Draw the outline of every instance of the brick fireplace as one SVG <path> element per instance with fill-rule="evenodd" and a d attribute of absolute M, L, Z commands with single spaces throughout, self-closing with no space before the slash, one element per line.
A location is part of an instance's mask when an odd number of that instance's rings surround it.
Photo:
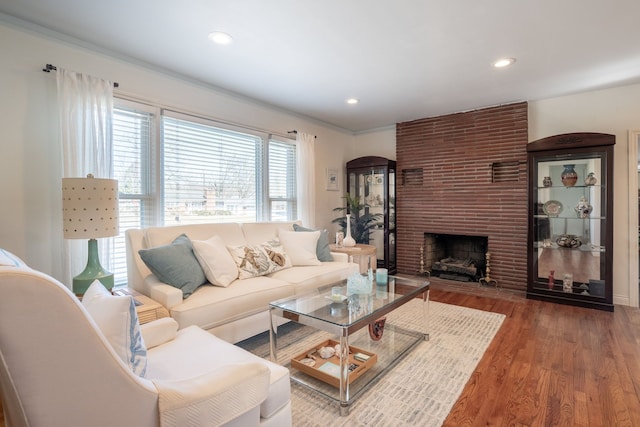
<path fill-rule="evenodd" d="M 527 103 L 523 102 L 468 112 L 423 119 L 397 124 L 396 131 L 397 178 L 397 250 L 398 272 L 412 274 L 420 268 L 420 248 L 425 242 L 425 233 L 471 236 L 486 236 L 487 249 L 491 254 L 491 274 L 504 288 L 526 289 L 527 194 L 526 149 L 528 138 Z"/>

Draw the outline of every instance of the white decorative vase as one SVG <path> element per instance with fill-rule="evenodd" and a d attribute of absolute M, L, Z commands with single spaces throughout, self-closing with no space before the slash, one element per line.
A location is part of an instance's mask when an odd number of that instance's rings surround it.
<path fill-rule="evenodd" d="M 343 245 L 346 247 L 352 247 L 356 245 L 356 242 L 351 235 L 351 226 L 350 219 L 351 215 L 350 214 L 346 214 L 346 233 L 345 237 L 343 241 Z"/>
<path fill-rule="evenodd" d="M 589 218 L 591 213 L 593 209 L 592 205 L 590 205 L 584 196 L 582 196 L 577 204 L 574 209 L 577 214 L 578 218 L 583 218 L 581 219 Z"/>

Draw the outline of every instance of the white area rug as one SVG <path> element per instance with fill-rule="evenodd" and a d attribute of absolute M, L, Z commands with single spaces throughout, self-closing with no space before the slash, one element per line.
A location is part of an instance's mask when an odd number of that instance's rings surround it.
<path fill-rule="evenodd" d="M 430 340 L 422 342 L 366 392 L 351 405 L 350 415 L 340 418 L 337 404 L 311 392 L 296 383 L 292 383 L 293 426 L 333 426 L 441 426 L 449 413 L 481 358 L 504 320 L 504 315 L 435 302 L 430 302 L 429 326 Z M 421 321 L 419 300 L 415 300 L 389 315 L 387 321 L 401 326 L 415 328 L 416 322 Z M 240 345 L 261 356 L 268 356 L 268 343 L 250 340 Z M 297 342 L 292 347 L 291 355 L 300 350 Z M 295 330 L 292 333 L 292 341 L 297 341 Z"/>

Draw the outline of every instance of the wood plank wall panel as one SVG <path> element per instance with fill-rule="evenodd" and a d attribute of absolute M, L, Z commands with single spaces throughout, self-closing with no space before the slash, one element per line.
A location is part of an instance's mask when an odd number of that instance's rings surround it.
<path fill-rule="evenodd" d="M 504 288 L 526 289 L 527 192 L 526 147 L 528 139 L 527 102 L 518 103 L 396 124 L 396 149 L 398 178 L 397 189 L 397 256 L 399 273 L 413 274 L 420 268 L 420 247 L 424 240 L 424 233 L 436 233 L 487 236 L 491 258 L 491 277 L 497 279 Z M 492 164 L 519 162 L 513 181 L 492 182 Z M 402 171 L 422 168 L 423 185 L 415 185 L 410 182 L 403 185 Z"/>

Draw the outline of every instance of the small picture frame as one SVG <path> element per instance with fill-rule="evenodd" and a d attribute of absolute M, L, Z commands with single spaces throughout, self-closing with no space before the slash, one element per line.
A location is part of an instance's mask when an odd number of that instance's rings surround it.
<path fill-rule="evenodd" d="M 337 169 L 331 168 L 327 168 L 326 171 L 326 190 L 329 191 L 338 191 L 339 189 L 339 174 Z"/>

